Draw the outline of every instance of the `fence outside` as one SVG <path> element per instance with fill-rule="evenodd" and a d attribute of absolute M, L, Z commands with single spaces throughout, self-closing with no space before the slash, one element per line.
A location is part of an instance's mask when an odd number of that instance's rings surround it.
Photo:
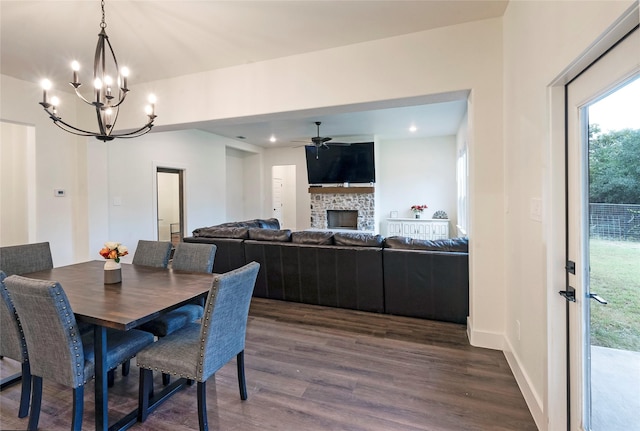
<path fill-rule="evenodd" d="M 628 204 L 617 204 L 589 203 L 590 231 L 591 237 L 610 240 L 631 241 L 640 241 L 640 205 Z"/>

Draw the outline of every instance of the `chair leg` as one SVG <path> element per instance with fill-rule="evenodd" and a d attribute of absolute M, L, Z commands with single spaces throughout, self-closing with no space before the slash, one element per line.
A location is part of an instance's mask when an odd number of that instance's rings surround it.
<path fill-rule="evenodd" d="M 74 395 L 73 404 L 73 411 L 72 430 L 77 431 L 82 431 L 83 409 L 84 386 L 80 386 L 73 389 L 73 397 Z"/>
<path fill-rule="evenodd" d="M 108 371 L 107 376 L 107 386 L 110 388 L 114 386 L 115 374 L 115 369 L 112 369 Z"/>
<path fill-rule="evenodd" d="M 130 360 L 128 360 L 122 363 L 122 376 L 126 376 L 129 374 L 130 368 Z"/>
<path fill-rule="evenodd" d="M 138 418 L 138 422 L 144 422 L 148 416 L 149 400 L 150 395 L 151 397 L 153 386 L 153 374 L 152 370 L 140 368 L 139 383 L 139 394 Z"/>
<path fill-rule="evenodd" d="M 197 405 L 198 409 L 199 429 L 201 431 L 208 431 L 208 423 L 206 407 L 206 388 L 205 381 L 197 382 Z"/>
<path fill-rule="evenodd" d="M 28 431 L 36 431 L 38 427 L 39 417 L 41 408 L 42 392 L 42 377 L 36 376 L 32 376 L 32 398 L 28 426 Z"/>
<path fill-rule="evenodd" d="M 22 376 L 21 397 L 19 410 L 18 417 L 23 418 L 27 416 L 29 412 L 29 406 L 31 391 L 31 383 L 32 379 L 30 371 L 30 367 L 28 362 L 22 362 Z"/>
<path fill-rule="evenodd" d="M 170 383 L 170 378 L 171 380 L 170 374 L 164 373 L 162 373 L 162 382 L 164 386 L 168 386 Z"/>
<path fill-rule="evenodd" d="M 244 351 L 237 354 L 236 363 L 237 361 L 237 369 L 239 388 L 241 400 L 246 400 L 248 396 L 247 397 L 247 392 L 245 376 L 244 365 Z"/>

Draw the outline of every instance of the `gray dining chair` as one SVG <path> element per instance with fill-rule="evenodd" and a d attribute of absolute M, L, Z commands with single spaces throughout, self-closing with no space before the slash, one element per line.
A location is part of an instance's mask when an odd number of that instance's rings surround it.
<path fill-rule="evenodd" d="M 0 269 L 8 276 L 16 274 L 20 275 L 53 268 L 53 262 L 49 242 L 39 242 L 41 243 L 26 244 L 11 246 L 0 247 Z"/>
<path fill-rule="evenodd" d="M 17 274 L 25 274 L 53 268 L 52 256 L 49 242 L 40 242 L 38 243 L 24 244 L 0 247 L 0 271 L 3 271 L 6 276 Z M 25 417 L 28 411 L 28 406 L 30 393 L 30 376 L 26 376 L 27 382 L 23 381 L 22 386 L 21 404 L 19 410 L 19 417 Z M 12 385 L 21 380 L 22 373 L 17 373 L 4 379 L 0 383 L 0 388 L 3 389 Z M 22 362 L 21 357 L 14 348 L 6 346 L 8 354 L 0 353 L 0 357 L 6 357 Z M 13 333 L 12 329 L 5 330 L 5 323 L 3 319 L 2 327 L 3 339 L 3 353 L 5 350 L 5 339 L 12 336 L 5 337 L 5 333 Z M 25 384 L 29 389 L 25 392 Z M 21 367 L 24 371 L 25 366 Z M 13 304 L 9 307 L 13 308 Z"/>
<path fill-rule="evenodd" d="M 212 273 L 216 250 L 216 246 L 212 244 L 184 243 L 177 243 L 171 265 L 173 270 L 206 273 Z M 204 312 L 203 301 L 198 299 L 196 302 L 184 305 L 142 325 L 140 329 L 153 333 L 156 337 L 164 337 L 189 324 L 202 317 Z M 164 385 L 169 385 L 171 377 L 167 374 L 163 374 L 163 381 Z"/>
<path fill-rule="evenodd" d="M 37 430 L 42 398 L 42 384 L 44 378 L 73 389 L 73 409 L 72 430 L 82 430 L 84 386 L 95 374 L 95 361 L 93 337 L 86 335 L 81 335 L 68 299 L 61 285 L 54 281 L 29 279 L 18 275 L 6 277 L 5 282 L 21 323 L 28 351 L 32 380 L 32 398 L 28 426 L 28 430 Z M 138 351 L 154 342 L 152 334 L 137 330 L 121 331 L 107 328 L 106 370 L 110 370 L 136 355 Z"/>
<path fill-rule="evenodd" d="M 132 263 L 136 265 L 142 265 L 146 266 L 167 268 L 169 261 L 172 248 L 172 243 L 165 241 L 161 241 L 139 240 L 133 258 Z"/>
<path fill-rule="evenodd" d="M 140 265 L 154 267 L 167 268 L 169 263 L 172 247 L 172 243 L 165 241 L 139 240 L 133 257 L 132 263 L 135 265 Z M 129 373 L 130 367 L 130 361 L 125 361 L 122 365 L 122 375 L 126 377 Z M 109 379 L 109 385 L 111 385 L 113 380 L 113 376 L 110 372 Z"/>
<path fill-rule="evenodd" d="M 13 385 L 21 380 L 21 395 L 18 413 L 18 417 L 22 418 L 28 416 L 29 405 L 31 390 L 31 376 L 26 343 L 24 337 L 20 323 L 12 301 L 4 283 L 6 276 L 4 272 L 0 271 L 0 295 L 2 299 L 0 306 L 0 320 L 2 336 L 0 339 L 0 355 L 14 360 L 21 364 L 21 372 L 2 379 L 0 386 L 2 390 Z"/>
<path fill-rule="evenodd" d="M 153 370 L 197 381 L 197 401 L 200 430 L 208 430 L 206 406 L 206 381 L 235 356 L 236 358 L 240 396 L 242 400 L 247 400 L 247 393 L 244 369 L 244 354 L 247 322 L 250 303 L 260 265 L 254 261 L 240 268 L 223 274 L 216 274 L 205 305 L 205 314 L 200 322 L 188 325 L 140 351 L 136 361 L 140 371 L 138 421 L 145 421 L 149 413 L 149 397 L 153 390 Z"/>

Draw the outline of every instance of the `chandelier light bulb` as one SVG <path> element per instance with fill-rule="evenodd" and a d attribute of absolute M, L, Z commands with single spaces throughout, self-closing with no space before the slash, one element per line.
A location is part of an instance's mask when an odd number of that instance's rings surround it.
<path fill-rule="evenodd" d="M 127 84 L 127 78 L 129 75 L 129 69 L 126 67 L 122 67 L 120 70 L 120 74 L 122 77 L 122 86 L 121 88 L 126 91 L 128 89 Z"/>
<path fill-rule="evenodd" d="M 71 64 L 71 67 L 74 72 L 78 72 L 80 69 L 80 65 L 78 61 L 74 60 Z"/>
<path fill-rule="evenodd" d="M 145 107 L 145 111 L 146 115 L 151 116 L 153 114 L 153 110 L 151 106 L 150 105 L 146 105 Z"/>
<path fill-rule="evenodd" d="M 58 97 L 54 96 L 51 99 L 51 105 L 55 107 L 59 106 L 60 102 L 60 99 Z"/>
<path fill-rule="evenodd" d="M 150 94 L 148 97 L 148 102 L 151 104 L 155 104 L 157 101 L 157 99 L 155 95 L 154 94 Z"/>
<path fill-rule="evenodd" d="M 52 86 L 51 82 L 47 79 L 43 79 L 41 82 L 41 86 L 43 90 L 43 100 L 41 103 L 45 108 L 48 104 L 47 99 L 47 92 Z"/>

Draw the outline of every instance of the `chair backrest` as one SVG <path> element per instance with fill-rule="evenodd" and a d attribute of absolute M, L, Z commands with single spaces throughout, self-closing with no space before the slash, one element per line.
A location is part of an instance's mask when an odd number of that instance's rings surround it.
<path fill-rule="evenodd" d="M 7 276 L 18 274 L 25 274 L 53 268 L 53 265 L 49 242 L 36 243 L 12 246 L 0 247 L 0 270 L 4 271 Z"/>
<path fill-rule="evenodd" d="M 181 242 L 176 245 L 173 257 L 172 268 L 178 270 L 193 272 L 212 273 L 217 247 L 213 244 L 187 243 Z"/>
<path fill-rule="evenodd" d="M 4 272 L 0 271 L 0 295 L 2 298 L 2 303 L 0 303 L 0 326 L 2 335 L 0 338 L 0 355 L 21 362 L 25 362 L 28 360 L 27 347 L 19 320 L 12 301 L 4 283 L 6 276 Z"/>
<path fill-rule="evenodd" d="M 135 252 L 132 263 L 138 265 L 167 268 L 170 256 L 172 245 L 170 242 L 164 241 L 159 241 L 139 240 Z"/>
<path fill-rule="evenodd" d="M 198 381 L 204 381 L 235 356 L 244 350 L 247 322 L 250 303 L 260 265 L 254 261 L 244 266 L 229 272 L 215 276 L 212 287 L 208 295 L 201 327 L 200 348 L 198 354 L 202 353 L 202 365 L 198 367 L 197 374 Z"/>
<path fill-rule="evenodd" d="M 83 385 L 85 372 L 85 360 L 82 341 L 75 318 L 67 297 L 59 283 L 53 281 L 29 279 L 18 275 L 13 275 L 5 279 L 5 284 L 9 292 L 20 320 L 29 353 L 29 360 L 32 374 L 73 388 Z"/>

